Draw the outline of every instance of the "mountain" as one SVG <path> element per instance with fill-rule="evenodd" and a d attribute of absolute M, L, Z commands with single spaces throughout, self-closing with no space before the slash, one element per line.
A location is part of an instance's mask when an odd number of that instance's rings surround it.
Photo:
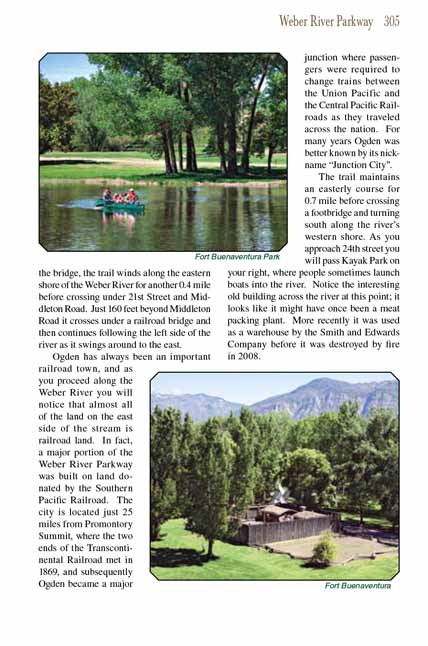
<path fill-rule="evenodd" d="M 211 417 L 218 416 L 228 416 L 230 412 L 238 414 L 243 406 L 243 404 L 228 402 L 222 398 L 203 394 L 189 394 L 179 395 L 152 393 L 151 398 L 151 407 L 152 411 L 158 405 L 162 410 L 171 406 L 179 410 L 184 414 L 188 413 L 194 421 L 198 422 L 205 421 Z"/>
<path fill-rule="evenodd" d="M 398 384 L 397 380 L 365 383 L 350 383 L 321 377 L 301 386 L 289 393 L 280 394 L 266 399 L 247 407 L 259 414 L 265 414 L 271 412 L 285 412 L 296 420 L 330 411 L 338 411 L 343 402 L 350 401 L 358 401 L 361 415 L 368 417 L 373 407 L 392 408 L 397 414 L 398 410 Z M 204 421 L 213 416 L 226 416 L 231 412 L 238 413 L 245 405 L 227 401 L 221 398 L 203 394 L 175 395 L 152 393 L 151 406 L 152 410 L 157 406 L 164 408 L 171 406 L 189 414 L 196 421 Z"/>
<path fill-rule="evenodd" d="M 288 412 L 295 419 L 302 419 L 309 416 L 315 416 L 328 411 L 338 411 L 341 405 L 347 401 L 358 401 L 361 415 L 368 417 L 372 407 L 392 408 L 396 413 L 398 409 L 398 384 L 395 380 L 390 381 L 363 383 L 351 383 L 325 378 L 321 378 L 299 387 L 292 392 L 268 398 L 251 406 L 253 411 L 260 414 L 276 411 Z"/>

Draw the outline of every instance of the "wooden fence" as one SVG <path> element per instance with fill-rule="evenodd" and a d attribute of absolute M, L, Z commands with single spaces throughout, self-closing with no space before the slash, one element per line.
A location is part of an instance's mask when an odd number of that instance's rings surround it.
<path fill-rule="evenodd" d="M 251 546 L 262 546 L 270 543 L 303 538 L 318 535 L 327 530 L 331 530 L 335 532 L 339 531 L 340 525 L 340 518 L 338 514 L 330 514 L 312 518 L 298 519 L 290 521 L 273 523 L 253 522 L 244 521 L 240 528 L 237 540 L 239 543 Z"/>

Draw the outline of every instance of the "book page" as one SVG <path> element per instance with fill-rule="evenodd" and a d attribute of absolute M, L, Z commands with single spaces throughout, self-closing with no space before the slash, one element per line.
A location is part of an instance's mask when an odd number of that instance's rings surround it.
<path fill-rule="evenodd" d="M 404 638 L 404 627 L 390 620 L 411 600 L 415 630 L 421 626 L 421 558 L 413 543 L 414 518 L 420 517 L 425 436 L 423 429 L 424 298 L 423 293 L 425 224 L 421 195 L 424 143 L 421 42 L 426 10 L 413 4 L 226 4 L 85 5 L 78 0 L 72 11 L 61 5 L 7 6 L 3 58 L 6 87 L 14 90 L 3 102 L 6 169 L 3 254 L 5 387 L 3 552 L 5 567 L 4 643 L 139 643 L 142 638 L 214 643 L 223 638 L 258 643 L 264 637 L 275 606 L 287 623 L 284 637 L 315 639 L 333 620 L 335 633 L 352 644 L 361 641 L 361 631 L 348 629 L 358 616 L 376 639 Z M 17 25 L 25 37 L 12 44 Z"/>

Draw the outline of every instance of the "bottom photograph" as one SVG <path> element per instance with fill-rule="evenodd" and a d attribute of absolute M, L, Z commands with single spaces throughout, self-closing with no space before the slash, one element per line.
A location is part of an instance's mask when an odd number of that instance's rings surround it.
<path fill-rule="evenodd" d="M 150 554 L 151 572 L 158 580 L 256 580 L 389 581 L 399 572 L 399 381 L 391 372 L 164 372 L 151 379 L 150 470 Z"/>

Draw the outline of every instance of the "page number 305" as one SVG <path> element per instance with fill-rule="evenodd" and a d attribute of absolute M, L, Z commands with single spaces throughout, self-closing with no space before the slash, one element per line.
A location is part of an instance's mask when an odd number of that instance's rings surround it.
<path fill-rule="evenodd" d="M 389 27 L 398 27 L 400 24 L 400 16 L 398 15 L 386 15 L 384 18 L 384 26 Z"/>

